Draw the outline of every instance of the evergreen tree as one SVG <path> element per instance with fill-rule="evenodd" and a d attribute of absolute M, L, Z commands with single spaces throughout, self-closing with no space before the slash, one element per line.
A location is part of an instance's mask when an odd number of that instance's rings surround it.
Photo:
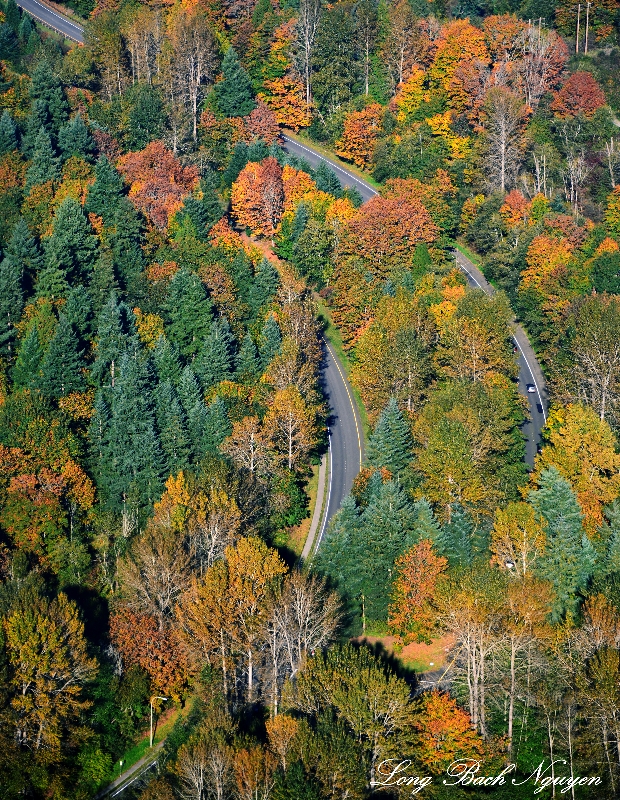
<path fill-rule="evenodd" d="M 273 265 L 267 258 L 263 258 L 257 267 L 254 279 L 254 284 L 249 293 L 249 299 L 255 315 L 257 315 L 259 310 L 272 301 L 277 291 L 280 284 L 279 276 L 277 271 Z"/>
<path fill-rule="evenodd" d="M 173 387 L 169 381 L 165 381 L 157 386 L 156 393 L 156 411 L 160 442 L 166 463 L 166 472 L 170 475 L 175 475 L 181 470 L 188 470 L 192 451 L 192 446 L 187 427 L 186 417 L 184 411 Z"/>
<path fill-rule="evenodd" d="M 48 131 L 48 133 L 52 131 L 52 121 L 50 117 L 46 103 L 42 100 L 36 100 L 31 104 L 30 112 L 27 118 L 23 135 L 21 141 L 21 149 L 26 157 L 31 158 L 34 152 L 36 141 L 42 128 Z"/>
<path fill-rule="evenodd" d="M 26 388 L 33 388 L 37 386 L 40 378 L 40 371 L 43 355 L 38 333 L 36 326 L 32 326 L 22 342 L 18 352 L 15 364 L 12 371 L 12 376 L 15 386 Z"/>
<path fill-rule="evenodd" d="M 339 179 L 333 170 L 329 167 L 325 161 L 321 160 L 318 166 L 313 172 L 313 177 L 318 189 L 332 195 L 337 198 L 342 197 L 342 188 Z"/>
<path fill-rule="evenodd" d="M 236 377 L 239 382 L 254 382 L 260 371 L 260 362 L 256 347 L 249 331 L 247 331 L 236 359 Z"/>
<path fill-rule="evenodd" d="M 173 387 L 177 385 L 180 379 L 182 370 L 178 350 L 165 336 L 160 336 L 152 353 L 153 358 L 159 381 L 164 382 L 168 381 Z"/>
<path fill-rule="evenodd" d="M 343 501 L 339 510 L 331 521 L 314 559 L 313 566 L 320 573 L 330 578 L 340 587 L 346 587 L 349 575 L 349 559 L 343 559 L 343 554 L 348 553 L 352 543 L 359 538 L 360 511 L 353 496 L 349 494 Z"/>
<path fill-rule="evenodd" d="M 110 394 L 112 399 L 109 434 L 109 447 L 104 457 L 103 484 L 102 489 L 110 507 L 119 511 L 128 499 L 139 508 L 147 508 L 160 496 L 163 486 L 162 478 L 165 473 L 164 461 L 156 430 L 154 407 L 152 392 L 152 378 L 149 373 L 147 361 L 137 353 L 133 355 L 125 351 L 121 357 L 116 383 Z"/>
<path fill-rule="evenodd" d="M 69 290 L 69 285 L 64 270 L 54 264 L 49 264 L 43 269 L 39 273 L 36 284 L 36 298 L 46 298 L 54 301 L 65 298 Z"/>
<path fill-rule="evenodd" d="M 215 84 L 213 91 L 215 101 L 220 112 L 227 117 L 242 117 L 248 115 L 256 106 L 253 96 L 251 81 L 241 65 L 233 48 L 229 47 L 224 57 L 222 64 L 223 79 Z"/>
<path fill-rule="evenodd" d="M 208 242 L 208 234 L 212 227 L 216 223 L 221 219 L 223 212 L 222 206 L 214 191 L 209 187 L 203 181 L 201 185 L 202 196 L 200 199 L 190 196 L 185 199 L 183 207 L 179 213 L 180 218 L 187 217 L 191 221 L 198 239 L 203 242 Z"/>
<path fill-rule="evenodd" d="M 211 327 L 212 311 L 211 302 L 199 277 L 186 269 L 179 269 L 171 280 L 165 307 L 167 318 L 167 334 L 171 341 L 176 344 L 182 354 L 187 357 L 195 355 L 199 350 Z"/>
<path fill-rule="evenodd" d="M 7 61 L 15 61 L 18 56 L 18 41 L 15 32 L 11 26 L 5 23 L 0 24 L 0 59 Z"/>
<path fill-rule="evenodd" d="M 415 511 L 417 515 L 415 529 L 415 537 L 417 541 L 428 539 L 435 545 L 440 541 L 442 530 L 436 518 L 429 502 L 424 497 L 415 504 Z"/>
<path fill-rule="evenodd" d="M 189 419 L 192 411 L 197 404 L 202 404 L 204 407 L 204 401 L 199 382 L 191 366 L 187 365 L 182 371 L 177 388 L 177 393 L 188 418 Z M 193 437 L 195 432 L 190 431 Z"/>
<path fill-rule="evenodd" d="M 263 140 L 259 139 L 251 143 L 248 149 L 248 161 L 259 163 L 269 156 L 269 149 Z"/>
<path fill-rule="evenodd" d="M 233 348 L 234 340 L 227 321 L 224 317 L 214 321 L 209 332 L 203 343 L 194 365 L 195 370 L 205 390 L 216 385 L 222 381 L 230 379 L 233 371 Z"/>
<path fill-rule="evenodd" d="M 130 104 L 130 108 L 128 118 L 127 143 L 130 150 L 142 150 L 153 140 L 161 138 L 163 131 L 164 110 L 160 92 L 151 84 L 137 83 L 125 95 Z"/>
<path fill-rule="evenodd" d="M 310 219 L 310 214 L 307 205 L 302 201 L 298 205 L 294 215 L 291 230 L 291 240 L 296 243 L 297 241 L 306 228 Z"/>
<path fill-rule="evenodd" d="M 260 345 L 260 354 L 263 371 L 279 352 L 282 340 L 281 332 L 278 324 L 273 315 L 271 313 L 267 318 L 261 332 Z"/>
<path fill-rule="evenodd" d="M 113 224 L 119 201 L 123 194 L 123 181 L 120 175 L 103 154 L 98 160 L 95 166 L 95 182 L 89 187 L 86 202 L 87 211 L 102 217 L 104 224 L 108 226 Z"/>
<path fill-rule="evenodd" d="M 75 117 L 59 130 L 58 143 L 65 159 L 75 156 L 90 160 L 94 152 L 95 148 L 94 142 L 79 112 Z"/>
<path fill-rule="evenodd" d="M 24 303 L 23 291 L 19 266 L 13 258 L 5 257 L 0 263 L 0 354 L 11 358 L 14 353 L 14 345 L 16 333 L 15 324 L 20 320 Z"/>
<path fill-rule="evenodd" d="M 47 266 L 60 268 L 71 282 L 75 282 L 87 279 L 91 274 L 98 250 L 97 239 L 92 233 L 92 229 L 82 210 L 80 203 L 72 197 L 68 197 L 62 202 L 55 215 L 52 235 L 45 240 L 44 247 Z"/>
<path fill-rule="evenodd" d="M 22 278 L 29 287 L 33 285 L 37 274 L 43 266 L 43 257 L 35 237 L 31 234 L 25 219 L 21 216 L 13 228 L 10 239 L 6 248 L 5 254 L 17 267 Z"/>
<path fill-rule="evenodd" d="M 85 363 L 78 339 L 68 318 L 63 314 L 60 318 L 55 332 L 41 365 L 41 377 L 39 385 L 44 395 L 53 398 L 63 397 L 73 392 L 83 391 L 85 387 L 84 376 Z"/>
<path fill-rule="evenodd" d="M 109 463 L 112 457 L 112 448 L 110 440 L 110 409 L 105 399 L 103 391 L 99 390 L 95 395 L 93 411 L 88 430 L 88 449 L 91 472 L 98 487 L 104 487 L 110 467 Z"/>
<path fill-rule="evenodd" d="M 63 312 L 68 321 L 79 335 L 83 341 L 87 340 L 91 334 L 92 311 L 90 297 L 86 289 L 82 286 L 78 285 L 69 290 Z"/>
<path fill-rule="evenodd" d="M 60 176 L 60 167 L 59 162 L 54 152 L 49 134 L 42 126 L 35 141 L 33 158 L 31 164 L 28 168 L 26 175 L 26 183 L 25 187 L 28 192 L 34 186 L 45 183 L 50 180 L 57 180 Z"/>
<path fill-rule="evenodd" d="M 229 267 L 228 271 L 234 282 L 239 302 L 245 304 L 251 305 L 254 278 L 252 270 L 252 262 L 242 250 L 236 254 Z"/>
<path fill-rule="evenodd" d="M 540 489 L 529 493 L 528 500 L 540 516 L 547 538 L 547 546 L 539 562 L 538 570 L 541 577 L 551 582 L 556 594 L 553 610 L 553 618 L 557 621 L 566 613 L 575 615 L 579 602 L 578 592 L 585 587 L 594 567 L 594 551 L 585 534 L 582 523 L 582 513 L 575 495 L 569 483 L 554 466 L 542 471 L 539 481 Z"/>
<path fill-rule="evenodd" d="M 8 110 L 4 110 L 0 118 L 0 156 L 1 156 L 16 149 L 18 145 L 16 127 Z"/>
<path fill-rule="evenodd" d="M 128 301 L 132 304 L 140 304 L 145 293 L 144 288 L 144 257 L 141 245 L 143 241 L 143 221 L 127 198 L 121 197 L 118 201 L 114 219 L 115 233 L 109 238 L 114 258 L 114 268 L 126 291 Z"/>
<path fill-rule="evenodd" d="M 459 505 L 452 508 L 449 522 L 445 523 L 439 536 L 435 541 L 438 553 L 448 559 L 450 566 L 471 567 L 476 554 L 475 537 L 475 526 L 471 516 Z"/>
<path fill-rule="evenodd" d="M 117 293 L 120 289 L 114 266 L 114 258 L 110 250 L 106 249 L 101 252 L 99 257 L 94 264 L 92 276 L 89 283 L 88 289 L 94 313 L 98 315 L 112 292 Z"/>
<path fill-rule="evenodd" d="M 207 413 L 205 435 L 203 439 L 204 452 L 217 452 L 220 444 L 230 435 L 232 428 L 229 418 L 227 408 L 223 399 L 218 396 L 208 406 Z"/>
<path fill-rule="evenodd" d="M 97 335 L 95 341 L 95 358 L 91 371 L 91 382 L 98 387 L 109 387 L 114 386 L 122 354 L 127 350 L 134 351 L 138 348 L 138 339 L 135 328 L 135 321 L 133 313 L 122 303 L 118 302 L 116 295 L 112 293 L 99 315 L 97 321 Z"/>
<path fill-rule="evenodd" d="M 17 34 L 20 26 L 21 16 L 19 8 L 14 0 L 7 0 L 5 7 L 5 20 L 7 25 L 12 29 L 15 34 Z"/>
<path fill-rule="evenodd" d="M 19 38 L 21 43 L 27 45 L 32 34 L 34 29 L 28 14 L 24 14 L 19 26 L 18 32 Z"/>
<path fill-rule="evenodd" d="M 276 772 L 272 795 L 273 800 L 321 800 L 321 792 L 315 782 L 305 771 L 300 761 L 294 761 L 285 772 L 281 768 Z"/>
<path fill-rule="evenodd" d="M 42 102 L 49 116 L 54 132 L 58 132 L 67 120 L 69 108 L 60 81 L 53 73 L 48 61 L 42 60 L 37 65 L 32 75 L 29 91 L 31 99 Z"/>
<path fill-rule="evenodd" d="M 238 179 L 239 175 L 248 163 L 248 148 L 245 142 L 241 141 L 236 144 L 231 158 L 222 176 L 222 182 L 224 187 L 230 189 L 233 183 Z"/>
<path fill-rule="evenodd" d="M 186 366 L 182 373 L 177 389 L 179 398 L 187 418 L 187 425 L 192 447 L 194 462 L 198 462 L 211 447 L 209 412 L 204 402 L 197 378 L 190 366 Z"/>
<path fill-rule="evenodd" d="M 390 470 L 396 476 L 409 465 L 413 458 L 413 441 L 409 426 L 402 414 L 395 399 L 391 397 L 381 414 L 373 432 L 369 439 L 367 451 L 367 460 L 370 465 L 378 469 L 384 467 Z"/>

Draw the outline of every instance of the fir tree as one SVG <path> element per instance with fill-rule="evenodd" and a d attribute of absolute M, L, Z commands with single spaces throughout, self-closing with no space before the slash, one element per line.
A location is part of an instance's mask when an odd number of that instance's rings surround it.
<path fill-rule="evenodd" d="M 18 41 L 15 32 L 11 26 L 5 23 L 0 25 L 0 59 L 7 61 L 14 61 L 18 55 Z"/>
<path fill-rule="evenodd" d="M 435 541 L 438 553 L 448 559 L 450 566 L 471 567 L 476 553 L 475 540 L 475 526 L 471 516 L 459 505 L 451 509 L 450 520 L 443 527 L 439 536 Z"/>
<path fill-rule="evenodd" d="M 158 377 L 161 382 L 169 382 L 173 387 L 177 385 L 180 379 L 182 370 L 178 350 L 165 336 L 160 336 L 152 353 L 153 358 Z"/>
<path fill-rule="evenodd" d="M 384 467 L 388 469 L 392 474 L 397 475 L 409 465 L 413 458 L 413 442 L 409 426 L 402 414 L 395 399 L 391 397 L 381 414 L 373 432 L 369 439 L 367 451 L 367 460 L 370 465 L 378 469 Z"/>
<path fill-rule="evenodd" d="M 582 523 L 582 513 L 575 495 L 569 483 L 554 466 L 542 471 L 539 481 L 540 489 L 529 493 L 528 499 L 541 518 L 547 537 L 547 546 L 539 562 L 538 570 L 541 578 L 551 581 L 556 595 L 553 609 L 553 618 L 557 621 L 566 613 L 575 615 L 579 602 L 578 592 L 585 587 L 594 567 L 594 551 L 585 534 Z"/>
<path fill-rule="evenodd" d="M 166 472 L 170 475 L 175 475 L 181 470 L 185 470 L 189 467 L 192 450 L 192 446 L 187 427 L 186 416 L 174 389 L 168 380 L 159 384 L 156 390 L 156 412 L 161 446 L 166 462 Z"/>
<path fill-rule="evenodd" d="M 12 29 L 15 34 L 17 34 L 20 25 L 21 17 L 20 11 L 15 1 L 16 0 L 7 0 L 5 8 L 5 20 L 7 25 Z"/>
<path fill-rule="evenodd" d="M 35 100 L 31 106 L 30 112 L 27 118 L 24 131 L 21 142 L 21 149 L 26 157 L 31 158 L 34 152 L 36 141 L 42 128 L 48 132 L 52 131 L 52 123 L 46 103 L 42 100 Z"/>
<path fill-rule="evenodd" d="M 128 119 L 127 142 L 130 149 L 135 150 L 142 150 L 153 140 L 161 138 L 163 130 L 162 120 L 164 119 L 163 103 L 159 92 L 153 85 L 142 83 L 137 83 L 126 94 L 126 98 L 131 104 Z"/>
<path fill-rule="evenodd" d="M 242 141 L 236 144 L 231 158 L 225 170 L 222 175 L 222 182 L 224 187 L 230 189 L 233 183 L 238 179 L 239 175 L 248 163 L 248 148 L 246 143 Z"/>
<path fill-rule="evenodd" d="M 18 33 L 20 41 L 27 46 L 27 44 L 34 30 L 28 14 L 24 14 L 24 15 L 20 23 Z"/>
<path fill-rule="evenodd" d="M 248 161 L 259 163 L 269 156 L 269 149 L 263 140 L 259 139 L 251 143 L 248 149 Z"/>
<path fill-rule="evenodd" d="M 4 110 L 0 118 L 0 156 L 1 156 L 16 149 L 18 145 L 16 127 L 10 114 L 7 110 Z"/>
<path fill-rule="evenodd" d="M 5 257 L 0 263 L 0 354 L 11 358 L 14 353 L 14 345 L 16 333 L 15 324 L 20 320 L 24 303 L 24 299 L 21 278 L 21 271 L 17 263 L 13 258 Z"/>
<path fill-rule="evenodd" d="M 234 341 L 226 318 L 222 318 L 214 321 L 208 334 L 203 343 L 194 365 L 195 370 L 205 390 L 218 384 L 223 380 L 231 379 L 233 368 L 233 345 Z"/>
<path fill-rule="evenodd" d="M 189 419 L 191 412 L 198 403 L 204 405 L 203 398 L 199 382 L 191 366 L 187 365 L 182 371 L 177 388 L 177 393 L 188 418 Z M 193 437 L 194 431 L 191 431 Z"/>
<path fill-rule="evenodd" d="M 59 320 L 55 334 L 51 341 L 41 365 L 41 377 L 39 385 L 44 395 L 53 398 L 63 397 L 73 392 L 83 391 L 85 387 L 84 376 L 85 363 L 78 339 L 68 318 L 63 313 Z"/>
<path fill-rule="evenodd" d="M 329 167 L 325 161 L 321 160 L 319 164 L 313 173 L 313 177 L 318 189 L 323 192 L 330 194 L 337 198 L 342 197 L 342 188 L 339 179 L 333 170 Z"/>
<path fill-rule="evenodd" d="M 197 378 L 190 366 L 186 366 L 182 373 L 177 389 L 178 396 L 186 415 L 188 431 L 190 436 L 194 461 L 198 462 L 210 448 L 212 444 L 210 434 L 209 413 L 202 396 Z"/>
<path fill-rule="evenodd" d="M 267 258 L 263 258 L 257 267 L 254 279 L 254 284 L 250 291 L 249 298 L 255 315 L 257 315 L 260 309 L 264 307 L 273 300 L 280 284 L 279 276 L 277 271 L 273 265 Z"/>
<path fill-rule="evenodd" d="M 27 224 L 23 217 L 19 218 L 12 231 L 10 240 L 6 248 L 5 254 L 18 268 L 21 276 L 29 287 L 33 285 L 37 274 L 43 266 L 43 257 L 37 242 L 31 234 Z"/>
<path fill-rule="evenodd" d="M 25 188 L 28 192 L 33 186 L 39 185 L 51 180 L 57 180 L 60 176 L 60 167 L 59 162 L 54 152 L 49 134 L 42 126 L 35 140 L 34 151 L 32 162 L 27 171 Z"/>
<path fill-rule="evenodd" d="M 310 218 L 310 214 L 307 205 L 302 201 L 298 205 L 294 215 L 291 230 L 291 240 L 296 243 L 297 241 L 306 228 Z"/>
<path fill-rule="evenodd" d="M 114 258 L 112 253 L 106 249 L 100 255 L 94 265 L 93 270 L 88 289 L 91 300 L 94 313 L 98 315 L 101 310 L 107 301 L 111 293 L 119 291 L 119 285 L 114 266 Z"/>
<path fill-rule="evenodd" d="M 96 391 L 93 409 L 88 431 L 88 449 L 90 465 L 92 474 L 98 487 L 105 486 L 110 461 L 112 457 L 112 449 L 110 439 L 110 410 L 102 391 Z"/>
<path fill-rule="evenodd" d="M 86 289 L 82 286 L 78 285 L 68 291 L 67 297 L 67 301 L 63 309 L 63 313 L 74 329 L 84 341 L 88 339 L 91 331 L 92 315 L 92 310 L 90 297 Z"/>
<path fill-rule="evenodd" d="M 103 218 L 104 224 L 108 226 L 113 224 L 119 201 L 123 194 L 123 181 L 119 173 L 110 163 L 106 157 L 102 155 L 98 160 L 95 166 L 95 181 L 89 188 L 86 201 L 86 210 Z"/>
<path fill-rule="evenodd" d="M 181 353 L 187 357 L 195 355 L 200 348 L 211 327 L 212 311 L 212 305 L 202 283 L 196 274 L 184 269 L 179 269 L 170 283 L 165 309 L 167 314 L 167 334 L 171 341 L 178 346 Z"/>
<path fill-rule="evenodd" d="M 71 197 L 67 197 L 62 203 L 57 210 L 54 220 L 52 235 L 45 240 L 44 247 L 47 266 L 60 268 L 71 282 L 75 282 L 89 278 L 97 255 L 98 248 L 97 240 L 93 233 L 89 222 L 84 215 L 80 203 Z"/>
<path fill-rule="evenodd" d="M 436 518 L 429 502 L 424 497 L 415 504 L 416 521 L 415 530 L 415 537 L 417 541 L 428 539 L 435 545 L 440 541 L 442 530 Z"/>
<path fill-rule="evenodd" d="M 253 96 L 251 81 L 241 65 L 233 48 L 229 47 L 224 57 L 222 64 L 223 79 L 215 84 L 213 91 L 216 104 L 220 112 L 227 117 L 242 117 L 248 115 L 256 106 Z"/>
<path fill-rule="evenodd" d="M 285 773 L 281 768 L 276 773 L 272 794 L 273 800 L 320 800 L 322 795 L 314 780 L 306 773 L 300 761 L 296 761 L 288 767 Z"/>
<path fill-rule="evenodd" d="M 38 333 L 36 326 L 32 326 L 20 345 L 15 364 L 12 371 L 12 376 L 15 386 L 26 388 L 33 388 L 37 386 L 40 378 L 40 369 L 43 355 Z"/>
<path fill-rule="evenodd" d="M 64 270 L 54 264 L 49 264 L 43 269 L 39 273 L 36 284 L 36 298 L 46 298 L 54 301 L 65 298 L 69 290 L 69 285 Z"/>
<path fill-rule="evenodd" d="M 203 242 L 208 242 L 208 234 L 214 224 L 220 220 L 223 214 L 222 205 L 212 189 L 206 186 L 204 182 L 201 184 L 202 196 L 200 199 L 190 196 L 185 199 L 183 207 L 179 213 L 180 218 L 186 217 L 190 220 L 195 231 L 196 237 Z"/>
<path fill-rule="evenodd" d="M 131 355 L 126 352 L 121 357 L 116 384 L 110 395 L 112 399 L 110 422 L 109 448 L 105 457 L 104 484 L 102 488 L 111 508 L 120 510 L 126 498 L 131 498 L 141 508 L 149 507 L 160 495 L 163 485 L 162 478 L 165 473 L 164 461 L 156 430 L 154 407 L 152 395 L 152 379 L 149 373 L 147 362 L 137 354 Z"/>
<path fill-rule="evenodd" d="M 267 318 L 261 332 L 260 345 L 260 354 L 263 371 L 269 365 L 275 356 L 279 353 L 282 340 L 281 332 L 278 324 L 273 315 L 271 313 Z"/>
<path fill-rule="evenodd" d="M 260 371 L 260 363 L 256 347 L 249 331 L 247 331 L 236 359 L 236 377 L 239 382 L 254 382 Z"/>
<path fill-rule="evenodd" d="M 349 576 L 348 560 L 342 558 L 343 553 L 348 553 L 352 542 L 356 541 L 359 537 L 360 511 L 353 496 L 349 494 L 343 501 L 341 507 L 330 523 L 320 547 L 313 561 L 314 568 L 320 573 L 331 578 L 339 587 L 345 587 Z"/>
<path fill-rule="evenodd" d="M 115 233 L 109 238 L 114 258 L 115 271 L 124 286 L 128 300 L 132 304 L 140 304 L 144 293 L 144 257 L 141 245 L 143 241 L 143 221 L 127 198 L 121 197 L 118 202 L 114 217 L 114 223 Z"/>
<path fill-rule="evenodd" d="M 72 120 L 60 130 L 58 138 L 58 143 L 65 159 L 75 156 L 89 160 L 93 155 L 95 148 L 94 142 L 79 112 Z"/>
<path fill-rule="evenodd" d="M 57 132 L 66 123 L 69 108 L 59 79 L 54 75 L 48 62 L 42 59 L 37 65 L 33 73 L 29 89 L 29 94 L 32 99 L 43 103 L 49 115 L 54 131 Z"/>
<path fill-rule="evenodd" d="M 98 387 L 110 387 L 114 386 L 122 354 L 127 350 L 136 350 L 138 346 L 138 339 L 135 328 L 135 322 L 133 314 L 123 303 L 119 303 L 113 292 L 99 315 L 97 321 L 97 333 L 95 341 L 95 358 L 91 371 L 91 382 Z"/>
<path fill-rule="evenodd" d="M 231 263 L 228 271 L 234 281 L 237 292 L 238 299 L 241 303 L 251 305 L 254 279 L 251 262 L 247 255 L 241 250 L 235 256 Z"/>
<path fill-rule="evenodd" d="M 218 396 L 208 405 L 205 434 L 203 441 L 204 452 L 212 451 L 217 453 L 219 445 L 231 434 L 232 427 L 230 422 L 226 405 L 223 399 Z"/>

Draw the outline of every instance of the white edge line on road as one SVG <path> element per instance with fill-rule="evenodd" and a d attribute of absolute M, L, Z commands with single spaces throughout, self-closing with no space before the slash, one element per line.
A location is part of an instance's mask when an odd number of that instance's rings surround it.
<path fill-rule="evenodd" d="M 112 798 L 116 796 L 122 792 L 138 779 L 153 766 L 158 762 L 159 757 L 151 762 L 146 766 L 130 781 L 122 786 L 115 792 L 111 796 Z"/>
<path fill-rule="evenodd" d="M 295 140 L 283 134 L 284 140 L 293 144 L 323 161 L 344 175 L 349 179 L 351 179 L 371 192 L 375 195 L 379 194 L 371 185 L 339 166 L 334 162 L 315 151 L 301 144 Z"/>
<path fill-rule="evenodd" d="M 314 548 L 314 554 L 317 552 L 323 536 L 327 520 L 331 495 L 333 471 L 332 466 L 331 432 L 328 431 L 329 457 L 329 481 L 327 499 L 325 505 L 320 533 Z"/>
<path fill-rule="evenodd" d="M 39 2 L 39 0 L 31 0 L 35 6 L 39 6 L 43 8 L 57 18 L 61 20 L 72 27 L 76 28 L 79 32 L 83 34 L 84 30 L 83 26 L 73 22 L 69 19 L 60 14 L 50 7 L 43 3 Z M 27 9 L 23 9 L 28 13 Z"/>
<path fill-rule="evenodd" d="M 545 425 L 547 420 L 542 397 L 540 390 L 532 369 L 527 358 L 516 337 L 513 334 L 513 339 L 527 366 L 533 381 L 536 388 L 536 392 L 539 398 Z M 470 278 L 475 282 L 477 286 L 485 291 L 483 286 L 479 283 L 474 275 L 459 261 L 458 257 L 460 254 L 458 250 L 455 250 L 455 260 L 458 266 L 469 275 Z"/>
<path fill-rule="evenodd" d="M 83 44 L 83 41 L 75 38 L 70 34 L 54 26 L 53 24 L 39 16 L 30 10 L 22 7 L 23 11 L 45 26 L 57 32 L 65 38 L 70 40 L 79 44 Z M 63 17 L 51 11 L 58 19 L 65 21 Z M 79 27 L 71 23 L 77 30 L 82 31 Z M 47 10 L 47 7 L 41 6 Z"/>
<path fill-rule="evenodd" d="M 344 385 L 353 413 L 358 441 L 358 446 L 360 461 L 360 471 L 362 467 L 363 458 L 360 433 L 355 405 L 352 398 L 345 378 L 339 365 L 335 355 L 327 342 L 325 343 L 330 353 L 338 370 Z"/>

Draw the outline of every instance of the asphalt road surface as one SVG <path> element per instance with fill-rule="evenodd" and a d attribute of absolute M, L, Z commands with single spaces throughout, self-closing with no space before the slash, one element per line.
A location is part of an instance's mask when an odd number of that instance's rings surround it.
<path fill-rule="evenodd" d="M 330 406 L 329 429 L 329 468 L 327 478 L 325 513 L 314 546 L 314 551 L 318 548 L 327 525 L 340 508 L 343 500 L 350 493 L 354 480 L 361 468 L 364 457 L 363 427 L 354 399 L 353 393 L 343 368 L 329 343 L 324 340 L 323 383 L 323 390 Z"/>
<path fill-rule="evenodd" d="M 530 415 L 521 428 L 525 437 L 526 452 L 525 459 L 528 465 L 532 468 L 541 438 L 541 431 L 545 424 L 548 405 L 548 394 L 542 371 L 527 337 L 521 326 L 514 322 L 513 332 L 519 369 L 518 385 L 520 391 L 527 400 Z M 355 186 L 360 192 L 365 201 L 376 195 L 377 191 L 369 184 L 330 159 L 313 150 L 310 146 L 295 141 L 288 136 L 284 136 L 284 145 L 286 150 L 296 156 L 305 158 L 312 167 L 316 167 L 322 161 L 328 164 L 335 172 L 343 186 Z M 493 294 L 494 290 L 474 264 L 456 249 L 454 252 L 456 263 L 465 273 L 471 286 L 481 288 L 489 295 Z M 527 392 L 528 385 L 534 386 L 535 392 Z M 346 407 L 340 410 L 341 414 Z"/>
<path fill-rule="evenodd" d="M 69 20 L 38 0 L 16 0 L 17 5 L 39 21 L 64 35 L 67 38 L 80 43 L 84 43 L 83 27 Z"/>

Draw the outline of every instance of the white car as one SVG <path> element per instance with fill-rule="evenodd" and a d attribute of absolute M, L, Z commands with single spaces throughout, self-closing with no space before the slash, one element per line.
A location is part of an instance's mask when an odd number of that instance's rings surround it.
<path fill-rule="evenodd" d="M 526 386 L 528 394 L 529 393 L 535 393 L 538 391 L 537 390 L 534 384 L 527 384 Z"/>

